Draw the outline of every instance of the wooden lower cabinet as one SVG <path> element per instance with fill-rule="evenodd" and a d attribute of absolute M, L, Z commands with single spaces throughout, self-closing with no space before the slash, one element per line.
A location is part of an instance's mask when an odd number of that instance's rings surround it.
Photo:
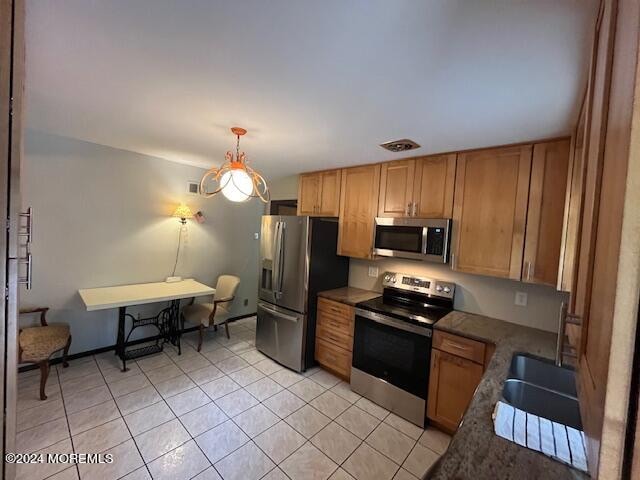
<path fill-rule="evenodd" d="M 316 326 L 315 359 L 322 367 L 335 373 L 346 380 L 350 380 L 353 339 L 354 317 L 354 310 L 352 306 L 324 298 L 318 298 Z"/>
<path fill-rule="evenodd" d="M 483 375 L 484 367 L 488 362 L 494 349 L 481 342 L 441 332 L 434 332 L 434 348 L 432 349 L 427 411 L 427 417 L 435 424 L 441 428 L 452 433 L 456 431 L 463 416 Z"/>

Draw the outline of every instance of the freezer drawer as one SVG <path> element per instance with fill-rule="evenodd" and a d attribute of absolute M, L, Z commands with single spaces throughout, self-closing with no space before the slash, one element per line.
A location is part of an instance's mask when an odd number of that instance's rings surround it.
<path fill-rule="evenodd" d="M 257 308 L 256 348 L 263 353 L 281 364 L 299 372 L 303 370 L 304 346 L 305 346 L 306 316 L 265 302 L 259 302 Z"/>

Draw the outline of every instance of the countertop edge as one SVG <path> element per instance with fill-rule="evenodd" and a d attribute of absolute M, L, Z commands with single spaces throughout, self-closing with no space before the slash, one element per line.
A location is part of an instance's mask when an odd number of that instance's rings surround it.
<path fill-rule="evenodd" d="M 502 396 L 502 388 L 514 353 L 522 352 L 545 358 L 553 358 L 555 351 L 555 334 L 548 332 L 495 319 L 463 312 L 453 311 L 435 324 L 434 329 L 495 345 L 495 352 L 486 369 L 460 425 L 445 453 L 429 472 L 426 479 L 480 479 L 511 478 L 544 479 L 548 478 L 586 480 L 589 476 L 542 454 L 510 442 L 495 435 L 493 427 L 492 413 L 496 403 Z"/>

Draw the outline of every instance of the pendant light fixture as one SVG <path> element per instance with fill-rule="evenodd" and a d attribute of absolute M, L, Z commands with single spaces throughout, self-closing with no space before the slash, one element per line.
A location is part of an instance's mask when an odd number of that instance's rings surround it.
<path fill-rule="evenodd" d="M 232 151 L 227 151 L 225 156 L 226 162 L 219 168 L 211 168 L 203 176 L 200 183 L 200 193 L 206 197 L 211 197 L 221 192 L 229 200 L 235 202 L 243 202 L 251 198 L 259 198 L 262 202 L 267 203 L 270 197 L 268 187 L 265 180 L 261 175 L 246 164 L 246 156 L 244 152 L 240 153 L 239 147 L 240 139 L 247 131 L 239 127 L 234 127 L 230 129 L 237 138 L 235 158 Z M 209 191 L 206 187 L 213 182 L 213 190 Z"/>

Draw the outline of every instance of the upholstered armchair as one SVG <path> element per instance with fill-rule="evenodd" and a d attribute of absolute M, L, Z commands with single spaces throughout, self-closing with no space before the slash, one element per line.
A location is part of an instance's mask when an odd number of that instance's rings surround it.
<path fill-rule="evenodd" d="M 46 400 L 45 389 L 50 367 L 50 357 L 58 351 L 63 350 L 63 367 L 68 368 L 67 357 L 71 342 L 70 328 L 68 324 L 53 324 L 49 325 L 46 320 L 47 307 L 39 307 L 41 308 L 23 309 L 19 310 L 21 315 L 33 314 L 40 313 L 40 326 L 25 327 L 19 330 L 19 363 L 34 363 L 39 365 L 41 374 L 40 387 L 40 400 Z"/>
<path fill-rule="evenodd" d="M 197 350 L 200 351 L 201 349 L 205 329 L 213 325 L 216 330 L 218 325 L 224 324 L 227 338 L 230 338 L 228 324 L 228 320 L 231 315 L 230 310 L 231 303 L 234 299 L 240 280 L 237 276 L 227 275 L 222 275 L 217 279 L 216 290 L 212 303 L 194 303 L 194 299 L 191 299 L 191 303 L 183 308 L 181 315 L 183 330 L 185 321 L 199 326 L 199 340 Z"/>

